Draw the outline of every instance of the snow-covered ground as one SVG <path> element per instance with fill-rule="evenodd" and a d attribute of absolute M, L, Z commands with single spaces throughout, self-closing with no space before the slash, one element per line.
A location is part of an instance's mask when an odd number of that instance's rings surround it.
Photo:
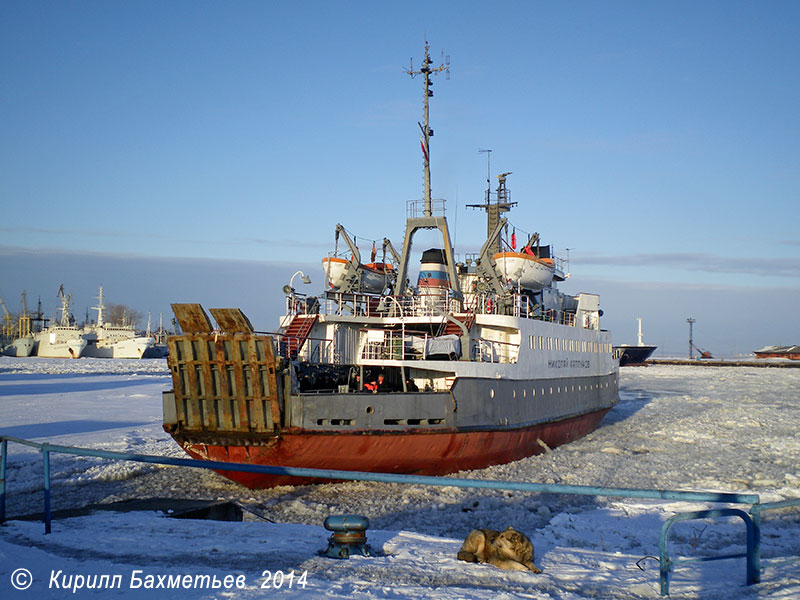
<path fill-rule="evenodd" d="M 53 510 L 134 498 L 172 497 L 234 500 L 261 517 L 238 523 L 170 519 L 158 512 L 103 512 L 54 520 L 52 534 L 45 537 L 42 523 L 14 518 L 42 510 L 42 459 L 34 450 L 12 444 L 8 464 L 7 523 L 0 528 L 0 598 L 124 597 L 225 598 L 451 598 L 634 599 L 659 597 L 658 560 L 658 537 L 661 523 L 674 514 L 708 507 L 702 504 L 353 482 L 250 491 L 207 471 L 55 455 L 52 459 Z M 465 477 L 618 487 L 734 491 L 760 494 L 762 502 L 800 497 L 800 369 L 654 366 L 621 369 L 621 400 L 594 433 L 574 443 L 523 461 L 460 474 Z M 168 456 L 184 456 L 161 428 L 161 391 L 171 387 L 165 361 L 13 359 L 0 357 L 0 434 L 55 443 Z M 746 587 L 744 558 L 676 567 L 671 584 L 672 598 L 800 599 L 800 510 L 767 512 L 762 529 L 762 584 Z M 465 536 L 475 527 L 501 529 L 511 525 L 532 537 L 541 574 L 502 571 L 491 566 L 460 563 L 455 556 Z M 737 519 L 711 522 L 691 521 L 677 526 L 670 541 L 671 556 L 695 557 L 744 552 L 744 526 Z M 319 556 L 330 534 L 320 526 L 327 515 L 357 512 L 370 518 L 368 539 L 375 555 L 341 561 Z M 27 575 L 34 579 L 29 589 L 19 592 L 11 584 L 25 584 Z M 122 583 L 113 589 L 85 589 L 115 581 Z"/>

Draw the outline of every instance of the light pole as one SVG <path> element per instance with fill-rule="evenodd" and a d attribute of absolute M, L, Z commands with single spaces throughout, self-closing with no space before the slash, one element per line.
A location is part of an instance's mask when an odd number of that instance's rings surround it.
<path fill-rule="evenodd" d="M 310 284 L 312 280 L 301 270 L 299 270 L 293 274 L 288 285 L 284 285 L 282 289 L 283 293 L 286 295 L 287 309 L 287 314 L 295 314 L 295 290 L 293 286 L 294 278 L 298 275 L 302 275 L 302 280 L 304 284 Z"/>
<path fill-rule="evenodd" d="M 303 272 L 302 270 L 298 270 L 298 271 L 294 273 L 290 279 L 289 287 L 294 291 L 293 282 L 294 278 L 298 275 L 302 275 L 302 282 L 305 284 L 310 284 L 311 282 L 310 277 Z"/>

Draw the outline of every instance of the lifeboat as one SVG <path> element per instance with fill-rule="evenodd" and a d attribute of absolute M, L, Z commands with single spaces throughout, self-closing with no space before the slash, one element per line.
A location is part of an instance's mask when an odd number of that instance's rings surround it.
<path fill-rule="evenodd" d="M 533 290 L 539 290 L 550 285 L 556 273 L 554 262 L 552 258 L 539 258 L 533 255 L 522 252 L 514 252 L 510 251 L 497 253 L 493 255 L 498 275 L 503 281 L 510 281 L 526 289 Z"/>
<path fill-rule="evenodd" d="M 364 293 L 380 294 L 387 286 L 393 284 L 396 274 L 392 264 L 376 262 L 371 263 L 354 265 L 351 260 L 335 257 L 326 257 L 321 260 L 326 275 L 329 288 L 333 290 L 341 290 L 345 286 L 349 271 L 354 267 L 360 278 L 359 292 Z"/>

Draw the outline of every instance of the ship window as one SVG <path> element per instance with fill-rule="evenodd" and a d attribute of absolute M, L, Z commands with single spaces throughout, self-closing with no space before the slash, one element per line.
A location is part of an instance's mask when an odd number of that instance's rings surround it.
<path fill-rule="evenodd" d="M 200 358 L 200 342 L 197 340 L 195 340 L 191 342 L 192 352 L 192 360 L 199 360 Z"/>
<path fill-rule="evenodd" d="M 523 397 L 526 398 L 527 396 L 527 390 L 525 389 L 523 389 Z"/>
<path fill-rule="evenodd" d="M 493 398 L 495 397 L 495 391 L 496 390 L 492 389 L 490 391 L 490 397 Z"/>
<path fill-rule="evenodd" d="M 535 388 L 533 389 L 532 390 L 532 396 L 534 397 L 536 396 L 536 392 Z"/>
<path fill-rule="evenodd" d="M 366 409 L 365 408 L 367 414 L 371 414 L 374 412 L 374 408 L 371 406 L 367 406 Z"/>
<path fill-rule="evenodd" d="M 216 360 L 216 352 L 215 345 L 214 341 L 208 339 L 207 343 L 207 347 L 208 359 L 211 360 Z"/>

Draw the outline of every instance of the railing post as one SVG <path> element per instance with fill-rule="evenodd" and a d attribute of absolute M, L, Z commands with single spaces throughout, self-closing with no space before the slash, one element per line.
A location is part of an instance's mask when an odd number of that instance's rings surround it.
<path fill-rule="evenodd" d="M 746 584 L 751 585 L 761 580 L 757 560 L 755 556 L 755 550 L 758 545 L 756 539 L 756 529 L 752 517 L 740 509 L 725 508 L 723 509 L 704 510 L 677 514 L 666 520 L 662 526 L 659 542 L 660 586 L 662 596 L 669 595 L 669 576 L 674 565 L 683 562 L 698 562 L 702 561 L 746 557 Z M 678 522 L 690 520 L 709 518 L 731 517 L 739 516 L 745 522 L 747 539 L 746 546 L 746 554 L 728 555 L 701 559 L 672 561 L 669 556 L 667 548 L 667 539 L 670 529 Z"/>
<path fill-rule="evenodd" d="M 4 523 L 5 519 L 6 487 L 6 477 L 7 455 L 7 440 L 3 438 L 0 447 L 0 524 Z"/>
<path fill-rule="evenodd" d="M 754 579 L 752 580 L 756 583 L 760 582 L 760 576 L 761 572 L 760 563 L 760 543 L 761 521 L 761 508 L 759 504 L 754 504 L 750 511 L 754 531 L 753 536 L 752 561 L 752 566 Z M 748 548 L 748 552 L 750 552 L 750 548 Z M 748 563 L 748 567 L 750 567 L 750 563 Z"/>
<path fill-rule="evenodd" d="M 51 509 L 50 486 L 50 452 L 43 446 L 44 470 L 44 514 L 45 534 L 51 534 Z"/>

